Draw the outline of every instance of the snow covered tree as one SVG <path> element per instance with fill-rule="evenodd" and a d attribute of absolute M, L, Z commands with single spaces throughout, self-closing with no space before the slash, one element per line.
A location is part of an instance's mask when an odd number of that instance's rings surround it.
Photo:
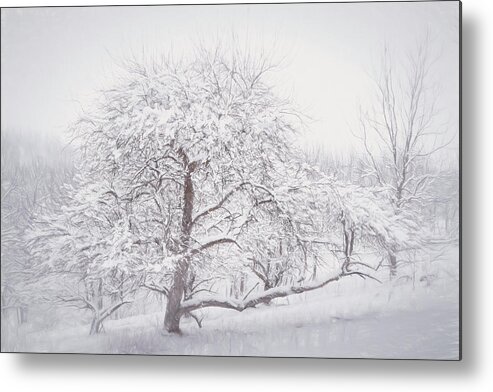
<path fill-rule="evenodd" d="M 219 48 L 213 51 L 198 49 L 192 60 L 173 63 L 166 60 L 144 64 L 137 62 L 127 62 L 128 72 L 114 88 L 103 91 L 93 109 L 83 116 L 73 129 L 84 165 L 84 182 L 103 177 L 108 184 L 103 188 L 124 206 L 126 234 L 135 253 L 125 257 L 129 263 L 139 262 L 145 270 L 143 286 L 167 296 L 164 326 L 168 332 L 179 332 L 181 317 L 203 307 L 216 306 L 241 310 L 285 296 L 321 287 L 344 276 L 341 270 L 335 271 L 333 276 L 320 282 L 272 287 L 281 284 L 282 279 L 267 272 L 264 277 L 265 291 L 240 301 L 211 293 L 203 294 L 205 282 L 223 277 L 243 266 L 248 259 L 255 258 L 257 262 L 275 264 L 267 249 L 286 240 L 290 247 L 282 263 L 291 263 L 292 248 L 309 250 L 312 239 L 304 237 L 311 225 L 310 219 L 318 212 L 308 199 L 314 197 L 317 190 L 324 192 L 328 184 L 312 187 L 314 178 L 293 143 L 298 114 L 289 104 L 276 96 L 268 82 L 268 73 L 273 67 L 265 58 Z M 95 211 L 92 220 L 103 217 Z M 257 230 L 257 237 L 246 234 Z M 136 272 L 136 264 L 127 268 Z"/>
<path fill-rule="evenodd" d="M 392 192 L 385 187 L 362 187 L 357 185 L 341 184 L 337 187 L 338 196 L 337 204 L 333 206 L 334 223 L 340 227 L 340 231 L 333 231 L 342 233 L 342 238 L 338 243 L 340 247 L 338 252 L 342 254 L 343 262 L 343 270 L 360 266 L 376 270 L 382 265 L 383 259 L 377 266 L 371 266 L 359 258 L 355 251 L 358 247 L 362 248 L 369 247 L 385 254 L 398 247 L 403 250 L 415 249 L 420 243 L 421 237 L 416 234 L 419 229 L 414 216 L 404 211 L 396 215 L 391 207 Z"/>
<path fill-rule="evenodd" d="M 131 220 L 120 203 L 117 195 L 108 182 L 92 177 L 91 183 L 84 182 L 79 173 L 75 180 L 75 185 L 66 185 L 64 191 L 64 204 L 45 213 L 36 215 L 26 236 L 33 264 L 32 273 L 27 283 L 37 301 L 48 302 L 90 311 L 92 316 L 89 334 L 99 333 L 102 329 L 104 321 L 122 306 L 130 302 L 141 283 L 142 271 L 139 255 L 135 254 L 136 240 L 130 232 Z"/>
<path fill-rule="evenodd" d="M 3 320 L 8 320 L 8 315 L 16 312 L 19 324 L 27 321 L 27 312 L 31 304 L 29 292 L 25 286 L 26 279 L 30 276 L 32 265 L 24 239 L 24 234 L 29 227 L 33 216 L 43 208 L 47 199 L 57 201 L 59 194 L 59 186 L 70 177 L 72 169 L 65 154 L 61 152 L 61 145 L 49 138 L 41 139 L 31 132 L 9 130 L 2 130 L 1 143 L 1 230 L 2 243 L 1 247 L 2 273 L 1 300 Z"/>

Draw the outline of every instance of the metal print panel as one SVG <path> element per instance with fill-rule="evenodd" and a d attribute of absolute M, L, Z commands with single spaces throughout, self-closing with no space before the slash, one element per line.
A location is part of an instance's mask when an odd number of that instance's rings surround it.
<path fill-rule="evenodd" d="M 16 352 L 404 359 L 460 359 L 460 7 L 457 1 L 424 2 L 231 5 L 3 8 L 1 12 L 1 351 Z"/>

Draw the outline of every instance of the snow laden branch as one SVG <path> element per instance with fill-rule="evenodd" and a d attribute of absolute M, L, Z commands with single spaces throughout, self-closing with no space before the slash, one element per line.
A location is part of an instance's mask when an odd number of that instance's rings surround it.
<path fill-rule="evenodd" d="M 90 326 L 89 334 L 91 335 L 99 333 L 103 330 L 103 324 L 105 320 L 113 314 L 119 309 L 126 304 L 130 304 L 134 301 L 125 300 L 119 301 L 105 308 L 99 308 L 98 304 L 94 304 L 87 301 L 83 301 L 84 305 L 80 306 L 77 304 L 81 304 L 81 298 L 77 297 L 67 298 L 61 297 L 57 300 L 64 305 L 68 303 L 74 306 L 79 309 L 90 309 L 93 315 L 92 320 Z"/>
<path fill-rule="evenodd" d="M 202 295 L 182 302 L 180 312 L 187 313 L 200 309 L 210 307 L 217 307 L 235 310 L 240 312 L 246 309 L 256 307 L 257 305 L 270 303 L 272 300 L 319 289 L 331 283 L 337 282 L 344 277 L 349 276 L 359 276 L 363 278 L 369 278 L 380 282 L 379 280 L 365 273 L 357 271 L 341 271 L 336 274 L 323 280 L 315 281 L 302 285 L 292 285 L 276 287 L 267 290 L 256 294 L 242 300 L 237 300 L 223 296 L 211 295 Z"/>
<path fill-rule="evenodd" d="M 234 187 L 224 195 L 218 203 L 207 208 L 200 212 L 193 218 L 192 223 L 195 224 L 201 219 L 206 217 L 215 211 L 219 210 L 236 192 L 249 185 L 252 185 L 248 182 L 242 182 Z"/>

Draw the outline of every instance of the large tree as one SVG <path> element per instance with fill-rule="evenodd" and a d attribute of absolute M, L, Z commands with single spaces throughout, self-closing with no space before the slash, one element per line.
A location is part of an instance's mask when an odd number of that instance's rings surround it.
<path fill-rule="evenodd" d="M 315 231 L 321 201 L 333 197 L 332 181 L 304 163 L 295 145 L 295 126 L 301 117 L 287 102 L 278 98 L 268 82 L 268 74 L 272 67 L 266 59 L 232 50 L 224 51 L 219 48 L 215 51 L 197 50 L 192 60 L 175 63 L 165 61 L 148 63 L 127 62 L 128 72 L 117 85 L 102 92 L 99 100 L 74 127 L 74 143 L 80 153 L 80 189 L 90 189 L 67 208 L 84 221 L 68 225 L 76 228 L 69 251 L 76 265 L 91 266 L 91 271 L 106 271 L 115 263 L 145 287 L 163 294 L 167 297 L 164 327 L 169 332 L 179 333 L 181 317 L 201 308 L 215 306 L 241 311 L 278 298 L 322 287 L 347 275 L 367 275 L 338 266 L 324 280 L 307 282 L 284 278 L 301 270 L 300 265 L 320 256 L 319 247 L 328 245 Z M 219 295 L 206 283 L 233 275 L 246 266 L 262 279 L 265 289 L 255 293 L 251 290 L 241 299 Z M 82 214 L 88 207 L 92 214 Z"/>

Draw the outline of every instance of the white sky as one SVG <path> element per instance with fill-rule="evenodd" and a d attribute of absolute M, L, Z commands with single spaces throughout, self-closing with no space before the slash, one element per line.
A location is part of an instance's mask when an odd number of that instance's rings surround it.
<path fill-rule="evenodd" d="M 434 76 L 442 88 L 440 105 L 443 109 L 443 118 L 449 120 L 451 134 L 458 133 L 459 75 L 458 2 L 424 2 L 420 3 L 380 3 L 195 6 L 1 9 L 2 129 L 29 129 L 42 133 L 62 135 L 68 124 L 76 118 L 80 105 L 86 106 L 96 89 L 109 85 L 115 64 L 113 58 L 140 51 L 143 46 L 148 52 L 165 53 L 172 49 L 179 54 L 200 38 L 207 43 L 234 32 L 238 38 L 255 46 L 277 47 L 277 54 L 288 56 L 285 65 L 274 77 L 282 93 L 289 93 L 301 109 L 315 120 L 308 124 L 311 130 L 305 139 L 309 143 L 320 143 L 334 151 L 344 151 L 355 143 L 349 129 L 355 126 L 360 103 L 369 102 L 371 85 L 368 74 L 378 63 L 384 43 L 396 50 L 396 57 L 401 56 L 429 31 L 433 39 L 433 51 L 441 56 L 435 65 Z M 457 149 L 458 137 L 451 148 Z"/>

